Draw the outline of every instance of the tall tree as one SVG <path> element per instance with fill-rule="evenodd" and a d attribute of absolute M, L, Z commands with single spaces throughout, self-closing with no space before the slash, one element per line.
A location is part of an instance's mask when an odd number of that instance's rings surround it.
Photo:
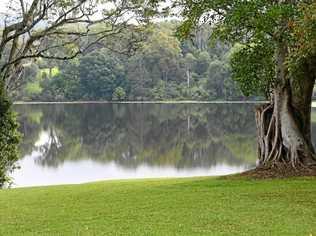
<path fill-rule="evenodd" d="M 127 25 L 137 22 L 141 25 L 141 23 L 147 21 L 146 17 L 151 11 L 151 7 L 143 1 L 115 0 L 7 0 L 7 8 L 5 12 L 0 14 L 0 24 L 2 27 L 2 31 L 0 35 L 0 122 L 1 126 L 0 133 L 0 188 L 5 178 L 6 170 L 11 170 L 10 166 L 17 158 L 16 146 L 18 133 L 16 124 L 11 110 L 11 106 L 8 96 L 9 91 L 16 88 L 20 84 L 24 69 L 31 61 L 37 58 L 64 60 L 75 58 L 76 56 L 85 52 L 105 38 L 119 34 Z"/>
<path fill-rule="evenodd" d="M 265 93 L 271 103 L 260 106 L 256 110 L 256 116 L 258 132 L 258 142 L 259 166 L 271 168 L 276 166 L 304 170 L 300 167 L 311 168 L 315 163 L 315 154 L 311 139 L 311 100 L 316 74 L 316 1 L 304 0 L 284 0 L 270 1 L 266 0 L 234 1 L 228 0 L 202 1 L 183 0 L 174 4 L 182 9 L 182 14 L 184 21 L 178 32 L 181 37 L 188 36 L 192 30 L 202 24 L 211 24 L 213 28 L 213 38 L 225 40 L 231 43 L 240 42 L 241 46 L 232 57 L 232 69 L 234 78 L 240 83 L 241 88 L 245 94 L 258 93 Z"/>
<path fill-rule="evenodd" d="M 4 26 L 0 40 L 0 57 L 1 61 L 0 72 L 0 78 L 3 89 L 11 89 L 17 84 L 25 65 L 35 58 L 42 58 L 62 60 L 71 59 L 84 52 L 105 38 L 120 33 L 130 22 L 132 18 L 135 21 L 144 19 L 139 17 L 139 12 L 143 9 L 145 5 L 125 0 L 117 1 L 107 0 L 103 1 L 95 0 L 31 0 L 33 1 L 20 0 L 18 4 L 17 1 L 9 1 L 8 13 L 3 18 L 3 24 Z M 103 27 L 99 27 L 100 23 Z"/>

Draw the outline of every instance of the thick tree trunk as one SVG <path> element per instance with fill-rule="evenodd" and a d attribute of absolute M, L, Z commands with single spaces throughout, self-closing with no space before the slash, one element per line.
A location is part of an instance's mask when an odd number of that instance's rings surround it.
<path fill-rule="evenodd" d="M 308 168 L 314 166 L 316 162 L 314 149 L 312 144 L 311 135 L 311 102 L 313 89 L 315 81 L 315 75 L 309 70 L 310 66 L 306 64 L 306 68 L 302 68 L 305 74 L 303 79 L 291 80 L 283 80 L 281 85 L 274 87 L 270 104 L 263 105 L 256 108 L 256 119 L 258 135 L 258 145 L 259 167 L 290 167 L 295 169 L 302 168 Z M 279 74 L 284 78 L 284 72 Z"/>
<path fill-rule="evenodd" d="M 308 60 L 300 65 L 300 78 L 293 78 L 294 72 L 290 76 L 286 63 L 286 59 L 288 55 L 287 45 L 281 42 L 276 53 L 276 79 L 271 98 L 270 104 L 261 106 L 256 109 L 256 117 L 258 136 L 258 151 L 259 161 L 258 165 L 262 167 L 289 166 L 296 169 L 300 167 L 310 167 L 316 164 L 315 154 L 311 138 L 311 108 L 312 94 L 315 81 L 315 71 L 313 60 Z"/>
<path fill-rule="evenodd" d="M 310 125 L 310 120 L 306 123 L 303 118 L 303 122 L 299 120 L 297 111 L 293 109 L 290 98 L 289 88 L 283 88 L 279 90 L 275 89 L 271 103 L 261 106 L 256 109 L 256 118 L 258 134 L 258 144 L 259 166 L 263 166 L 270 167 L 284 165 L 289 165 L 294 168 L 301 167 L 308 167 L 315 163 L 315 159 L 314 150 L 311 144 L 310 128 L 306 127 Z M 304 112 L 305 107 L 301 107 L 299 111 L 300 113 Z"/>

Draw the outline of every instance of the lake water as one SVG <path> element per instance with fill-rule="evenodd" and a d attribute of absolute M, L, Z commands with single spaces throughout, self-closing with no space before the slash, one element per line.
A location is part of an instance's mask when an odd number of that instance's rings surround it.
<path fill-rule="evenodd" d="M 21 168 L 15 171 L 12 175 L 15 187 L 58 184 L 79 183 L 102 180 L 117 179 L 169 177 L 209 176 L 230 174 L 243 171 L 255 166 L 256 158 L 256 134 L 254 116 L 254 104 L 53 104 L 43 105 L 15 105 L 15 109 L 18 113 L 21 125 L 20 129 L 24 136 L 21 146 L 21 159 L 19 163 Z"/>

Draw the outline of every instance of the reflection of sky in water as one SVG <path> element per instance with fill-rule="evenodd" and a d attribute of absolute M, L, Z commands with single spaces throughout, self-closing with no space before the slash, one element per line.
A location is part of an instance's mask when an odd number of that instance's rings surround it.
<path fill-rule="evenodd" d="M 171 167 L 154 167 L 145 165 L 141 165 L 134 169 L 129 169 L 123 168 L 113 162 L 104 164 L 97 163 L 89 160 L 74 162 L 68 161 L 56 169 L 52 168 L 44 167 L 35 164 L 32 157 L 28 156 L 21 161 L 20 164 L 23 168 L 13 174 L 15 185 L 12 187 L 48 185 L 65 184 L 72 184 L 89 182 L 101 180 L 126 179 L 147 178 L 170 177 L 182 177 L 205 176 L 215 176 L 241 172 L 247 169 L 247 166 L 232 166 L 222 163 L 210 168 L 178 169 Z"/>
<path fill-rule="evenodd" d="M 254 166 L 255 160 L 255 139 L 254 120 L 252 116 L 253 105 L 242 106 L 238 104 L 232 105 L 188 105 L 184 107 L 163 105 L 138 106 L 130 105 L 114 106 L 108 105 L 46 106 L 22 106 L 19 112 L 25 116 L 21 126 L 25 136 L 23 158 L 18 162 L 21 168 L 15 171 L 12 175 L 15 187 L 82 183 L 103 180 L 144 178 L 210 176 L 224 175 L 241 172 Z"/>
<path fill-rule="evenodd" d="M 17 110 L 20 114 L 21 130 L 24 134 L 21 151 L 23 157 L 19 162 L 21 169 L 16 170 L 12 175 L 14 179 L 15 187 L 82 183 L 101 180 L 143 178 L 209 176 L 223 175 L 241 172 L 254 166 L 256 157 L 256 135 L 253 110 L 254 106 L 250 104 L 218 104 L 158 105 L 152 104 L 146 105 L 124 104 L 120 105 L 102 104 L 97 105 L 91 104 L 79 105 L 66 105 L 16 106 Z M 312 135 L 315 144 L 316 138 L 316 109 L 314 108 L 312 114 Z"/>
<path fill-rule="evenodd" d="M 14 172 L 12 176 L 14 180 L 14 187 L 37 186 L 46 185 L 69 184 L 75 184 L 103 180 L 127 179 L 148 178 L 171 177 L 183 177 L 206 176 L 216 176 L 242 172 L 250 168 L 249 165 L 243 165 L 235 166 L 225 163 L 226 162 L 216 164 L 215 166 L 203 168 L 199 167 L 179 169 L 171 166 L 165 166 L 161 167 L 157 166 L 151 166 L 144 164 L 138 166 L 134 169 L 126 168 L 122 167 L 113 161 L 108 163 L 99 163 L 91 160 L 71 161 L 65 161 L 62 165 L 55 167 L 42 166 L 37 164 L 37 159 L 41 157 L 40 146 L 49 144 L 49 136 L 47 132 L 42 131 L 39 138 L 34 145 L 38 150 L 32 151 L 31 155 L 26 155 L 19 163 L 20 169 Z"/>

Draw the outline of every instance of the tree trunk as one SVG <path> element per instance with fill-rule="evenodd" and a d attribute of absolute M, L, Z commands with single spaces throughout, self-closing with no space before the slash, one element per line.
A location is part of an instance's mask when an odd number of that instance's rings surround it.
<path fill-rule="evenodd" d="M 299 121 L 298 116 L 291 103 L 289 92 L 289 87 L 274 90 L 272 102 L 269 104 L 261 106 L 256 109 L 256 118 L 258 134 L 258 144 L 259 166 L 269 166 L 267 167 L 277 166 L 281 164 L 290 165 L 295 168 L 298 167 L 309 166 L 314 163 L 314 150 L 311 144 L 310 128 L 306 128 L 310 126 L 310 121 L 303 120 Z M 303 113 L 305 107 L 302 107 L 298 112 Z"/>
<path fill-rule="evenodd" d="M 190 71 L 188 68 L 186 72 L 187 78 L 187 87 L 190 88 L 190 80 L 191 74 L 190 76 Z"/>
<path fill-rule="evenodd" d="M 311 63 L 302 64 L 301 70 L 303 71 L 302 78 L 290 78 L 285 67 L 285 53 L 280 53 L 277 58 L 278 61 L 277 76 L 278 83 L 273 90 L 270 104 L 263 105 L 256 108 L 256 118 L 258 137 L 258 145 L 259 167 L 290 167 L 295 169 L 312 167 L 316 164 L 315 154 L 311 138 L 311 105 L 313 89 L 315 81 L 315 71 Z"/>

